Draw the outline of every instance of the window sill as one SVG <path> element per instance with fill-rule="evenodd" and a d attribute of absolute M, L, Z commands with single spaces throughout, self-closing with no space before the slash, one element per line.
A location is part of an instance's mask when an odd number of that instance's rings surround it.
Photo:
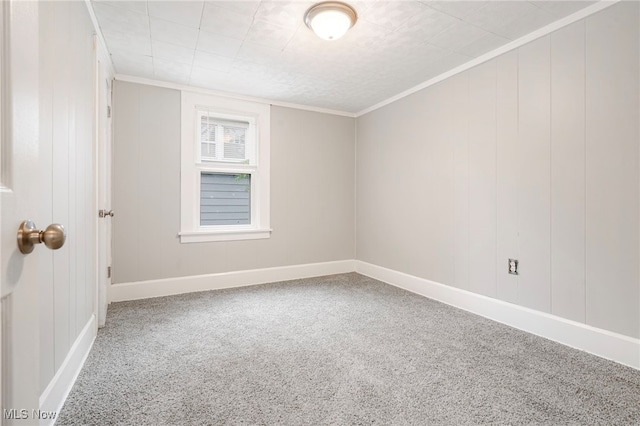
<path fill-rule="evenodd" d="M 205 231 L 188 231 L 179 233 L 180 243 L 198 243 L 203 242 L 226 241 L 246 240 L 255 239 L 265 239 L 270 238 L 272 230 L 270 229 L 247 229 L 245 230 L 227 230 Z"/>

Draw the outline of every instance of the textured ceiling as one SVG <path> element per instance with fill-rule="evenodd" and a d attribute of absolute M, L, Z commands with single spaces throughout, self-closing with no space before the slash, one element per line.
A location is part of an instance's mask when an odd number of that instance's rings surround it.
<path fill-rule="evenodd" d="M 319 38 L 303 24 L 303 13 L 316 2 L 303 0 L 295 1 L 106 1 L 94 0 L 92 4 L 117 73 L 300 104 L 349 112 L 358 112 L 509 42 L 594 3 L 585 1 L 349 1 L 359 15 L 357 23 L 342 39 L 330 42 Z"/>

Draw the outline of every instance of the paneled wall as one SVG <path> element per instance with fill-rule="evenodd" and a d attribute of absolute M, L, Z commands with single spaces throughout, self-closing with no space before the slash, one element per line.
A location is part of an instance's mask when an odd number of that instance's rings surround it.
<path fill-rule="evenodd" d="M 43 392 L 60 367 L 75 341 L 93 313 L 96 281 L 95 260 L 96 247 L 95 236 L 95 213 L 94 116 L 94 64 L 93 29 L 86 6 L 83 2 L 41 2 L 39 6 L 40 34 L 40 142 L 42 164 L 38 168 L 43 189 L 46 193 L 36 223 L 41 229 L 53 222 L 66 226 L 68 238 L 64 246 L 56 251 L 41 249 L 38 254 L 40 260 L 40 385 Z"/>
<path fill-rule="evenodd" d="M 638 2 L 625 2 L 612 10 L 606 11 L 598 18 L 588 20 L 586 28 L 586 165 L 586 322 L 599 327 L 614 329 L 638 337 L 638 259 L 639 203 L 638 194 L 639 94 L 640 71 Z"/>
<path fill-rule="evenodd" d="M 357 119 L 356 259 L 368 262 L 633 337 L 640 337 L 639 228 L 639 6 L 638 2 L 622 2 L 592 16 Z M 520 260 L 520 276 L 507 274 L 508 257 Z"/>
<path fill-rule="evenodd" d="M 114 105 L 113 208 L 117 214 L 113 219 L 113 284 L 252 269 L 354 259 L 354 158 L 355 120 L 351 118 L 273 106 L 271 110 L 271 226 L 273 231 L 270 239 L 181 244 L 178 237 L 180 222 L 180 91 L 171 89 L 116 81 L 114 88 Z"/>

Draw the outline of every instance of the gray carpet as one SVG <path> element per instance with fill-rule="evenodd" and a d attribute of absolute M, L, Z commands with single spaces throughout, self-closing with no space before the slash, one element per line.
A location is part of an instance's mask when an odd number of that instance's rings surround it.
<path fill-rule="evenodd" d="M 609 425 L 640 424 L 640 372 L 514 329 L 353 273 L 272 284 L 111 304 L 106 327 L 100 330 L 92 351 L 60 415 L 57 425 L 82 425 L 327 424 L 605 424 Z"/>

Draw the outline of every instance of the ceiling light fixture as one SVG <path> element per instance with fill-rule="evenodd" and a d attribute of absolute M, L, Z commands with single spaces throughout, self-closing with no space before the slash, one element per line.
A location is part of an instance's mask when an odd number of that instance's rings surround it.
<path fill-rule="evenodd" d="M 316 4 L 306 11 L 304 18 L 305 24 L 311 29 L 320 37 L 326 40 L 335 40 L 341 37 L 354 25 L 357 20 L 357 15 L 354 9 L 345 3 L 328 1 Z"/>

